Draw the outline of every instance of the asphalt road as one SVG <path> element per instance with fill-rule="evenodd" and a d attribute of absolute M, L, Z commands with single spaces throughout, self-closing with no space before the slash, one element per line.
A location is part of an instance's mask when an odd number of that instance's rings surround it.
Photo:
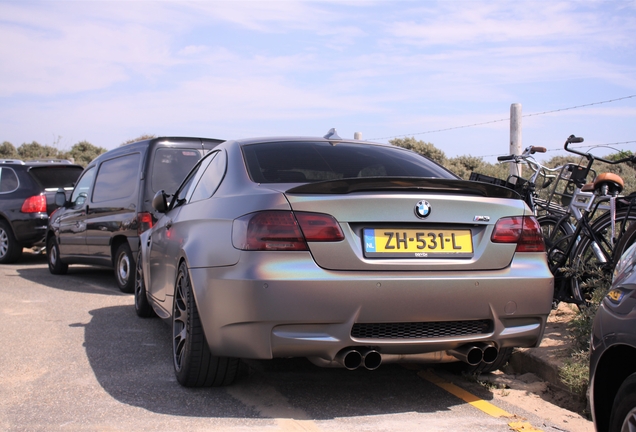
<path fill-rule="evenodd" d="M 111 270 L 72 265 L 67 276 L 54 276 L 49 273 L 44 255 L 26 254 L 20 264 L 0 266 L 0 431 L 201 431 L 217 430 L 240 431 L 396 431 L 407 430 L 446 431 L 510 431 L 510 422 L 523 420 L 546 431 L 568 430 L 563 425 L 555 426 L 535 412 L 528 412 L 499 400 L 492 402 L 514 415 L 514 419 L 489 415 L 420 377 L 417 370 L 396 365 L 384 365 L 375 371 L 360 370 L 320 369 L 302 358 L 244 362 L 239 381 L 229 388 L 187 389 L 179 386 L 173 375 L 169 327 L 159 319 L 139 319 L 134 312 L 132 296 L 118 291 Z M 480 398 L 493 399 L 492 393 L 484 388 Z"/>

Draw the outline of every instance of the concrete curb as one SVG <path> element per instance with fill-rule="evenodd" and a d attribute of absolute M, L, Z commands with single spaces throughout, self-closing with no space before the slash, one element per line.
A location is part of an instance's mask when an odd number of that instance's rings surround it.
<path fill-rule="evenodd" d="M 570 392 L 570 391 L 560 378 L 559 373 L 559 367 L 552 362 L 548 361 L 535 353 L 536 348 L 524 348 L 515 350 L 512 355 L 509 362 L 510 367 L 518 374 L 533 373 L 543 380 L 560 389 Z"/>

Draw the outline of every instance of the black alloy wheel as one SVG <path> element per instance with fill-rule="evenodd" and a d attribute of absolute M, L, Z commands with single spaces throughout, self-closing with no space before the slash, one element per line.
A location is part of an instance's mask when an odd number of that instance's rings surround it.
<path fill-rule="evenodd" d="M 140 317 L 144 318 L 148 318 L 157 316 L 154 310 L 148 301 L 143 270 L 142 253 L 140 245 L 137 257 L 135 281 L 134 296 L 134 302 L 136 314 Z"/>
<path fill-rule="evenodd" d="M 173 359 L 175 374 L 179 383 L 186 387 L 205 387 L 229 385 L 234 381 L 238 373 L 239 360 L 235 358 L 213 356 L 208 346 L 200 319 L 193 293 L 186 263 L 182 262 L 179 267 L 175 288 L 172 318 L 173 340 Z"/>

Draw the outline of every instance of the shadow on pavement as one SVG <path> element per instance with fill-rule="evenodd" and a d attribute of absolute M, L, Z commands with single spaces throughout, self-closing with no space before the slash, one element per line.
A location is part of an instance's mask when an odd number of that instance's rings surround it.
<path fill-rule="evenodd" d="M 16 265 L 16 272 L 23 278 L 51 288 L 74 292 L 79 292 L 110 295 L 130 295 L 121 292 L 117 286 L 114 274 L 112 269 L 96 266 L 74 265 L 69 266 L 67 275 L 54 275 L 49 272 L 47 263 L 46 254 L 42 254 L 24 253 L 22 258 Z"/>
<path fill-rule="evenodd" d="M 157 413 L 184 416 L 254 418 L 272 417 L 295 418 L 299 412 L 318 420 L 340 417 L 364 416 L 395 413 L 448 411 L 451 406 L 463 404 L 437 387 L 417 377 L 416 372 L 397 365 L 384 365 L 376 371 L 320 368 L 303 359 L 279 359 L 264 361 L 247 361 L 242 364 L 242 372 L 237 382 L 230 387 L 222 388 L 190 389 L 180 386 L 174 377 L 169 327 L 159 319 L 139 319 L 128 305 L 91 310 L 92 319 L 85 327 L 85 347 L 90 364 L 100 385 L 116 400 Z"/>

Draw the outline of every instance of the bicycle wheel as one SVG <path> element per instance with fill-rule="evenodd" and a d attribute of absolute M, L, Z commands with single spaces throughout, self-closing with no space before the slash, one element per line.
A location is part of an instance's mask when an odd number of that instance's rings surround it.
<path fill-rule="evenodd" d="M 569 243 L 570 237 L 573 232 L 571 225 L 568 220 L 550 215 L 546 215 L 537 218 L 541 228 L 548 255 L 548 261 L 551 269 L 554 273 L 554 268 L 564 263 L 563 254 Z"/>
<path fill-rule="evenodd" d="M 615 262 L 614 250 L 618 248 L 614 246 L 615 241 L 612 237 L 612 225 L 609 213 L 605 213 L 591 224 L 591 228 L 597 240 L 596 242 L 588 233 L 582 233 L 570 262 L 570 286 L 572 296 L 579 306 L 583 306 L 591 300 L 594 290 L 600 286 L 609 285 Z M 615 226 L 617 231 L 620 224 L 625 224 L 626 233 L 631 231 L 631 227 L 636 225 L 636 214 L 627 214 L 624 210 L 616 213 Z"/>
<path fill-rule="evenodd" d="M 615 268 L 624 252 L 636 242 L 636 223 L 632 223 L 624 233 L 619 239 L 614 250 L 614 260 L 613 267 Z"/>

